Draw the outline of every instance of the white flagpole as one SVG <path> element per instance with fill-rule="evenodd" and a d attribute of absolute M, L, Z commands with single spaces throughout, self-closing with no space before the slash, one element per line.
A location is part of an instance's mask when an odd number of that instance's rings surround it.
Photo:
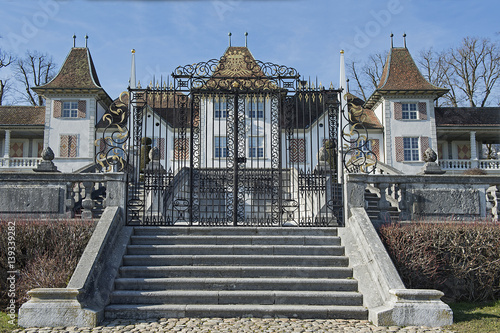
<path fill-rule="evenodd" d="M 135 49 L 132 49 L 131 54 L 132 52 L 132 54 L 131 73 L 129 86 L 130 86 L 131 89 L 135 89 L 136 87 L 136 77 L 135 58 Z"/>
<path fill-rule="evenodd" d="M 343 137 L 342 133 L 344 125 L 344 121 L 342 112 L 346 104 L 344 97 L 347 92 L 347 82 L 346 80 L 345 69 L 344 50 L 341 50 L 340 53 L 340 81 L 339 79 L 340 88 L 342 91 L 340 97 L 340 105 L 341 109 L 339 114 L 338 125 L 339 123 L 338 136 L 338 159 L 337 166 L 338 182 L 340 183 L 342 182 L 344 166 L 343 165 Z"/>

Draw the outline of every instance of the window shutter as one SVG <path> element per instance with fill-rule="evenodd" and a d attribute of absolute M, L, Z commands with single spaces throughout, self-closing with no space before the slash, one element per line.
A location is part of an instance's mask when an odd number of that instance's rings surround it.
<path fill-rule="evenodd" d="M 165 157 L 165 138 L 158 138 L 157 141 L 157 146 L 159 150 L 160 154 L 160 158 L 162 161 Z"/>
<path fill-rule="evenodd" d="M 430 147 L 429 144 L 429 137 L 420 137 L 420 141 L 421 155 L 421 159 L 423 162 L 424 158 L 424 154 L 426 150 Z"/>
<path fill-rule="evenodd" d="M 77 135 L 61 135 L 60 138 L 60 157 L 77 157 Z"/>
<path fill-rule="evenodd" d="M 377 160 L 380 160 L 380 156 L 379 139 L 371 139 L 371 149 L 374 155 L 376 156 Z"/>
<path fill-rule="evenodd" d="M 84 100 L 79 100 L 78 103 L 78 118 L 86 118 L 86 101 Z"/>
<path fill-rule="evenodd" d="M 400 102 L 394 102 L 394 118 L 397 120 L 402 120 L 402 103 Z"/>
<path fill-rule="evenodd" d="M 293 163 L 305 162 L 306 158 L 306 154 L 305 150 L 306 148 L 305 139 L 290 139 L 290 162 Z"/>
<path fill-rule="evenodd" d="M 99 153 L 100 155 L 104 155 L 105 153 L 106 147 L 106 143 L 104 139 L 102 138 L 100 138 L 99 141 Z M 106 156 L 99 156 L 103 158 Z"/>
<path fill-rule="evenodd" d="M 185 160 L 189 159 L 189 139 L 185 138 L 175 138 L 174 141 L 174 159 L 179 160 Z"/>
<path fill-rule="evenodd" d="M 395 137 L 395 146 L 396 160 L 397 162 L 401 162 L 404 161 L 404 142 L 403 137 Z"/>
<path fill-rule="evenodd" d="M 419 102 L 418 105 L 419 119 L 424 120 L 428 119 L 427 118 L 427 103 L 425 102 Z"/>
<path fill-rule="evenodd" d="M 60 100 L 54 100 L 53 103 L 53 117 L 56 118 L 60 118 L 62 115 L 62 101 Z"/>

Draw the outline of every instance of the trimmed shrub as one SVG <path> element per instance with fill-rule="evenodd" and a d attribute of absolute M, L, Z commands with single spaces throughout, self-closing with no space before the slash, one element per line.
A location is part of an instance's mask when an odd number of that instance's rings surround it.
<path fill-rule="evenodd" d="M 12 270 L 8 265 L 7 255 L 9 248 L 8 237 L 9 233 L 9 221 L 15 221 L 15 234 L 14 238 L 15 248 L 15 268 L 19 273 L 16 277 L 16 303 L 18 307 L 29 298 L 27 293 L 30 289 L 43 287 L 54 288 L 66 286 L 90 238 L 95 227 L 95 222 L 80 220 L 52 220 L 48 221 L 38 220 L 31 220 L 12 219 L 8 220 L 0 220 L 0 306 L 5 307 L 8 301 L 7 272 Z"/>
<path fill-rule="evenodd" d="M 395 223 L 382 226 L 379 231 L 380 236 L 388 251 L 404 283 L 407 288 L 426 288 L 442 290 L 447 301 L 478 301 L 495 300 L 500 298 L 500 224 L 492 222 L 476 222 L 474 223 L 419 223 L 405 224 Z"/>
<path fill-rule="evenodd" d="M 474 169 L 470 169 L 463 172 L 463 175 L 487 175 L 487 172 L 481 169 L 477 168 L 472 168 Z"/>

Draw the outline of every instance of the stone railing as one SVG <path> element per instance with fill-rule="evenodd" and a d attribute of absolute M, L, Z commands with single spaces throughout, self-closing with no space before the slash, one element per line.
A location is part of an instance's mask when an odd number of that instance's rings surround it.
<path fill-rule="evenodd" d="M 36 157 L 28 158 L 23 157 L 17 158 L 11 157 L 9 158 L 0 158 L 0 168 L 35 168 L 42 162 L 42 158 L 34 158 Z"/>
<path fill-rule="evenodd" d="M 364 206 L 364 193 L 367 188 L 376 188 L 380 194 L 380 199 L 378 204 L 380 221 L 390 221 L 388 210 L 391 207 L 398 207 L 400 220 L 445 219 L 463 220 L 486 219 L 498 219 L 498 190 L 500 186 L 500 176 L 428 175 L 419 176 L 409 175 L 377 175 L 347 174 L 346 179 L 346 206 L 362 202 Z"/>
<path fill-rule="evenodd" d="M 477 166 L 481 169 L 486 170 L 500 170 L 500 160 L 479 160 L 478 162 L 479 166 Z"/>
<path fill-rule="evenodd" d="M 477 160 L 453 159 L 446 159 L 438 161 L 439 166 L 444 170 L 466 170 L 474 168 L 477 168 L 485 170 L 500 170 L 500 160 L 484 159 Z"/>
<path fill-rule="evenodd" d="M 75 174 L 53 173 L 0 173 L 0 215 L 6 216 L 10 215 L 23 216 L 51 217 L 56 218 L 64 217 L 73 218 L 77 212 L 83 218 L 95 218 L 101 213 L 95 209 L 97 205 L 125 207 L 125 174 Z"/>

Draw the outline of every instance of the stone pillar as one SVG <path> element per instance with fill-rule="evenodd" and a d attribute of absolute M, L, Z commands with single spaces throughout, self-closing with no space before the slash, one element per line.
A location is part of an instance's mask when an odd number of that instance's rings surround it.
<path fill-rule="evenodd" d="M 476 134 L 476 132 L 475 131 L 471 131 L 470 133 L 470 137 L 471 157 L 471 167 L 473 168 L 477 168 L 479 165 L 477 153 Z"/>
<path fill-rule="evenodd" d="M 5 141 L 4 139 L 5 144 L 4 149 L 4 153 L 3 157 L 5 158 L 9 158 L 10 152 L 10 135 L 11 130 L 5 130 Z"/>
<path fill-rule="evenodd" d="M 378 205 L 378 207 L 380 211 L 379 215 L 379 219 L 384 222 L 390 222 L 390 214 L 388 211 L 391 206 L 390 202 L 387 199 L 387 189 L 389 188 L 389 184 L 387 183 L 376 184 L 380 191 L 380 199 Z"/>
<path fill-rule="evenodd" d="M 93 182 L 83 182 L 83 185 L 85 189 L 85 197 L 82 201 L 82 209 L 81 218 L 84 219 L 91 219 L 93 218 L 92 214 L 92 210 L 94 207 L 94 203 L 91 197 L 91 194 L 93 190 L 94 184 Z"/>

